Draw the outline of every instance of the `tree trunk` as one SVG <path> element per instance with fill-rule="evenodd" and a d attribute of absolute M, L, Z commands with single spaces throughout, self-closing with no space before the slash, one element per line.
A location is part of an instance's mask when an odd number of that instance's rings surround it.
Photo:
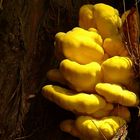
<path fill-rule="evenodd" d="M 56 119 L 56 123 L 53 119 L 50 119 L 54 114 L 62 111 L 61 109 L 52 104 L 47 102 L 41 95 L 40 91 L 42 86 L 47 83 L 46 78 L 46 73 L 48 69 L 53 66 L 53 50 L 54 52 L 53 45 L 54 41 L 53 38 L 56 32 L 70 29 L 73 23 L 70 23 L 70 16 L 68 12 L 68 7 L 61 9 L 60 8 L 63 2 L 66 4 L 67 1 L 63 1 L 36 0 L 1 0 L 0 3 L 0 56 L 0 95 L 0 140 L 23 139 L 21 138 L 28 139 L 51 139 L 51 137 L 54 139 L 61 139 L 62 132 L 60 132 L 59 136 L 53 134 L 55 130 L 60 131 L 56 129 L 57 125 L 59 119 Z M 63 22 L 69 19 L 65 27 L 62 26 L 62 21 L 59 21 L 58 16 L 64 16 L 65 14 L 66 17 Z M 52 112 L 54 107 L 57 111 Z M 57 4 L 56 6 L 52 4 Z"/>
<path fill-rule="evenodd" d="M 67 31 L 78 25 L 78 13 L 79 7 L 83 4 L 91 2 L 93 3 L 93 1 L 87 0 L 18 0 L 0 0 L 0 140 L 20 140 L 24 139 L 31 140 L 77 140 L 73 137 L 60 131 L 59 126 L 60 121 L 66 118 L 73 118 L 73 114 L 64 110 L 63 110 L 54 104 L 48 101 L 41 96 L 41 87 L 48 83 L 46 76 L 46 72 L 52 67 L 57 64 L 54 58 L 54 51 L 53 46 L 54 40 L 54 36 L 57 32 L 62 31 Z M 99 2 L 104 2 L 113 6 L 118 6 L 122 12 L 122 5 L 116 0 L 113 1 L 109 0 L 102 0 Z"/>
<path fill-rule="evenodd" d="M 47 5 L 45 4 L 45 0 L 40 1 L 38 0 L 31 0 L 33 1 L 23 0 L 20 1 L 16 0 L 1 0 L 0 23 L 0 48 L 1 46 L 0 53 L 0 76 L 1 74 L 0 83 L 0 117 L 0 139 L 5 140 L 19 138 L 24 131 L 24 127 L 25 115 L 29 110 L 30 102 L 37 94 L 41 88 L 41 84 L 44 82 L 46 72 L 50 65 L 53 54 L 52 44 L 53 44 L 52 40 L 48 39 L 45 31 L 45 27 L 43 27 L 44 18 L 43 17 L 47 9 Z"/>

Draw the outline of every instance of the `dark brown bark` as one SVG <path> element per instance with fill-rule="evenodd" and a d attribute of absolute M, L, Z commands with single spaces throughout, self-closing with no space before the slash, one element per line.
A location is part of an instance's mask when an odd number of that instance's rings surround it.
<path fill-rule="evenodd" d="M 63 7 L 61 11 L 58 11 L 63 4 L 57 5 L 53 5 L 55 1 L 51 1 L 43 0 L 31 0 L 33 1 L 23 0 L 20 1 L 16 0 L 5 0 L 1 2 L 0 21 L 0 76 L 0 131 L 0 139 L 4 140 L 13 139 L 29 138 L 30 139 L 44 139 L 56 137 L 57 140 L 62 135 L 60 132 L 59 136 L 54 136 L 53 133 L 59 130 L 56 129 L 54 121 L 50 119 L 52 113 L 50 113 L 53 109 L 49 103 L 45 108 L 46 102 L 42 99 L 40 91 L 46 80 L 46 71 L 52 66 L 53 58 L 53 38 L 55 34 L 59 30 L 67 30 L 72 28 L 72 21 L 70 25 L 70 16 L 67 8 Z M 57 20 L 58 14 L 61 14 L 58 16 L 66 16 L 63 21 L 69 20 L 64 28 L 62 25 L 62 21 Z M 43 130 L 40 130 L 41 128 L 45 130 L 47 134 L 42 134 Z M 57 4 L 59 4 L 57 0 Z M 51 107 L 52 109 L 48 109 Z"/>
<path fill-rule="evenodd" d="M 46 42 L 47 35 L 46 34 L 44 29 L 43 31 L 43 26 L 41 27 L 43 16 L 45 13 L 46 8 L 45 5 L 45 1 L 43 0 L 41 2 L 37 0 L 28 1 L 6 0 L 2 1 L 2 7 L 0 15 L 0 48 L 1 46 L 0 53 L 0 73 L 1 77 L 0 82 L 0 116 L 0 139 L 5 140 L 11 139 L 15 139 L 16 137 L 20 137 L 23 130 L 23 122 L 25 118 L 25 114 L 28 112 L 29 106 L 28 99 L 34 97 L 36 93 L 40 90 L 41 86 L 41 82 L 45 76 L 45 72 L 49 66 L 50 60 L 53 52 L 51 48 L 46 45 L 52 45 L 50 41 Z"/>

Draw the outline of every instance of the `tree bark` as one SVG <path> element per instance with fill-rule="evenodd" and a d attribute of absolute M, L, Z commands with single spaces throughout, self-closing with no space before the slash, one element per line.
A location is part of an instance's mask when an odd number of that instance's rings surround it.
<path fill-rule="evenodd" d="M 45 0 L 40 1 L 38 0 L 31 0 L 33 1 L 23 0 L 20 1 L 16 0 L 5 0 L 1 1 L 0 22 L 0 48 L 1 46 L 0 53 L 0 76 L 1 74 L 0 83 L 0 117 L 0 139 L 4 140 L 13 139 L 20 137 L 24 129 L 25 114 L 29 111 L 29 104 L 30 106 L 29 100 L 36 96 L 41 88 L 41 84 L 45 76 L 46 71 L 49 67 L 49 62 L 50 64 L 53 54 L 53 50 L 50 46 L 52 45 L 52 41 L 47 39 L 47 35 L 41 24 L 43 25 L 43 16 L 46 10 L 45 4 Z"/>
<path fill-rule="evenodd" d="M 53 134 L 55 129 L 57 130 L 54 125 L 58 122 L 59 118 L 56 122 L 50 119 L 55 112 L 50 113 L 53 109 L 53 105 L 47 103 L 42 99 L 40 91 L 42 86 L 47 83 L 46 78 L 46 73 L 48 69 L 53 66 L 53 50 L 53 42 L 54 42 L 53 38 L 56 32 L 70 29 L 72 22 L 69 25 L 70 19 L 69 11 L 64 6 L 61 12 L 60 9 L 61 5 L 53 5 L 55 1 L 43 0 L 30 0 L 32 1 L 24 0 L 1 0 L 0 11 L 0 67 L 0 100 L 0 140 L 23 139 L 46 139 L 54 136 Z M 67 16 L 63 21 L 69 19 L 66 24 L 65 29 L 62 25 L 62 21 L 59 21 L 58 16 L 59 13 L 59 16 Z M 46 129 L 47 136 L 44 134 L 39 134 L 43 132 L 40 128 Z M 61 137 L 61 133 L 59 137 L 55 136 L 57 138 Z M 59 4 L 57 0 L 57 4 Z M 48 123 L 48 121 L 52 123 Z"/>

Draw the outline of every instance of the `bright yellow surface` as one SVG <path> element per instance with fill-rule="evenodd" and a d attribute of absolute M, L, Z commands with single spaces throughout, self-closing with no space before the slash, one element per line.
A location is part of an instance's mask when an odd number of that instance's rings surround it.
<path fill-rule="evenodd" d="M 96 62 L 92 62 L 88 64 L 84 65 L 79 64 L 76 62 L 66 59 L 64 59 L 60 64 L 60 71 L 64 78 L 68 82 L 70 87 L 79 92 L 88 92 L 93 93 L 94 90 L 95 92 L 95 85 L 99 82 L 101 81 L 102 75 L 101 70 L 101 66 Z"/>
<path fill-rule="evenodd" d="M 107 101 L 111 103 L 118 103 L 125 106 L 137 106 L 139 102 L 139 100 L 135 93 L 132 92 L 128 90 L 123 89 L 120 85 L 105 83 L 98 83 L 95 88 L 98 94 L 104 97 L 106 100 Z"/>
<path fill-rule="evenodd" d="M 85 5 L 80 8 L 79 15 L 79 26 L 85 29 L 91 28 L 92 27 L 97 28 L 97 29 L 102 37 L 103 38 L 112 37 L 110 36 L 118 34 L 118 29 L 121 28 L 122 24 L 121 19 L 119 16 L 119 14 L 118 10 L 108 5 L 101 3 L 100 3 L 93 5 L 89 4 Z"/>
<path fill-rule="evenodd" d="M 126 124 L 125 120 L 121 119 L 123 118 L 113 116 L 105 117 L 104 118 L 100 120 L 94 119 L 92 117 L 86 116 L 79 116 L 75 121 L 69 120 L 67 120 L 61 123 L 61 130 L 69 133 L 75 136 L 80 138 L 80 140 L 104 140 L 105 138 L 109 140 L 114 136 L 119 128 L 125 124 Z M 75 130 L 76 133 L 71 133 L 73 132 L 72 129 Z M 71 122 L 73 123 L 70 123 Z M 71 129 L 68 129 L 69 128 Z"/>
<path fill-rule="evenodd" d="M 91 62 L 94 61 L 100 62 L 102 59 L 104 55 L 104 51 L 102 47 L 101 48 L 102 43 L 102 39 L 100 35 L 95 31 L 93 29 L 89 31 L 83 29 L 79 27 L 75 27 L 74 29 L 66 33 L 62 33 L 62 32 L 56 34 L 55 39 L 56 43 L 55 47 L 58 53 L 62 54 L 67 58 L 71 60 L 75 61 L 81 64 L 86 64 Z"/>
<path fill-rule="evenodd" d="M 103 80 L 104 82 L 113 83 L 117 83 L 127 85 L 134 75 L 133 69 L 133 65 L 131 59 L 127 57 L 114 56 L 114 57 L 109 58 L 102 63 L 101 67 L 103 75 Z"/>
<path fill-rule="evenodd" d="M 67 110 L 74 112 L 86 114 L 91 114 L 102 108 L 106 105 L 106 103 L 104 99 L 98 95 L 94 94 L 78 93 L 74 92 L 74 91 L 63 88 L 59 86 L 51 85 L 47 85 L 42 88 L 43 93 L 43 96 L 50 100 L 51 101 L 55 103 L 61 107 Z"/>

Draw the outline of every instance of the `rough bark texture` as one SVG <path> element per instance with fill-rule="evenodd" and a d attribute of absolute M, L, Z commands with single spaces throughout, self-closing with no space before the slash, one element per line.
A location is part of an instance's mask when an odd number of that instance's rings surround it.
<path fill-rule="evenodd" d="M 59 118 L 59 109 L 55 107 L 46 101 L 41 97 L 40 92 L 42 86 L 47 83 L 45 75 L 47 71 L 53 65 L 53 38 L 56 32 L 60 31 L 65 31 L 71 28 L 73 24 L 71 21 L 72 16 L 65 5 L 69 6 L 71 1 L 61 1 L 37 0 L 1 0 L 0 15 L 0 76 L 0 116 L 0 139 L 5 140 L 28 138 L 31 139 L 61 139 L 62 132 L 58 133 L 61 136 L 57 136 L 57 132 L 60 129 L 56 129 L 56 121 L 58 124 Z M 59 21 L 58 16 L 61 16 L 65 22 Z M 53 115 L 58 117 L 55 118 L 57 119 L 53 119 Z M 43 132 L 45 129 L 45 133 Z"/>
<path fill-rule="evenodd" d="M 5 0 L 1 2 L 0 25 L 0 48 L 1 46 L 0 53 L 0 73 L 1 77 L 0 84 L 0 92 L 1 90 L 0 99 L 0 138 L 3 140 L 14 139 L 20 136 L 23 131 L 23 122 L 25 118 L 25 114 L 29 111 L 29 105 L 28 101 L 36 95 L 39 91 L 46 72 L 49 67 L 53 53 L 51 46 L 52 45 L 51 41 L 47 39 L 47 35 L 45 31 L 41 25 L 43 21 L 43 17 L 47 8 L 44 0 L 41 1 L 37 0 L 27 1 L 29 0 L 20 0 L 22 1 L 14 0 Z"/>
<path fill-rule="evenodd" d="M 41 95 L 41 87 L 49 82 L 46 80 L 46 74 L 47 70 L 56 65 L 54 58 L 53 42 L 54 42 L 53 38 L 56 32 L 61 31 L 65 31 L 69 30 L 73 27 L 78 25 L 77 20 L 79 7 L 83 4 L 91 2 L 95 4 L 95 1 L 85 0 L 0 0 L 0 140 L 19 140 L 23 139 L 32 140 L 77 140 L 69 135 L 61 132 L 59 129 L 59 122 L 64 119 L 69 117 L 73 118 L 73 114 L 70 113 L 61 109 L 57 106 L 50 102 L 45 100 Z M 120 3 L 116 0 L 101 0 L 97 2 L 104 2 L 118 8 L 122 9 L 122 3 Z"/>

